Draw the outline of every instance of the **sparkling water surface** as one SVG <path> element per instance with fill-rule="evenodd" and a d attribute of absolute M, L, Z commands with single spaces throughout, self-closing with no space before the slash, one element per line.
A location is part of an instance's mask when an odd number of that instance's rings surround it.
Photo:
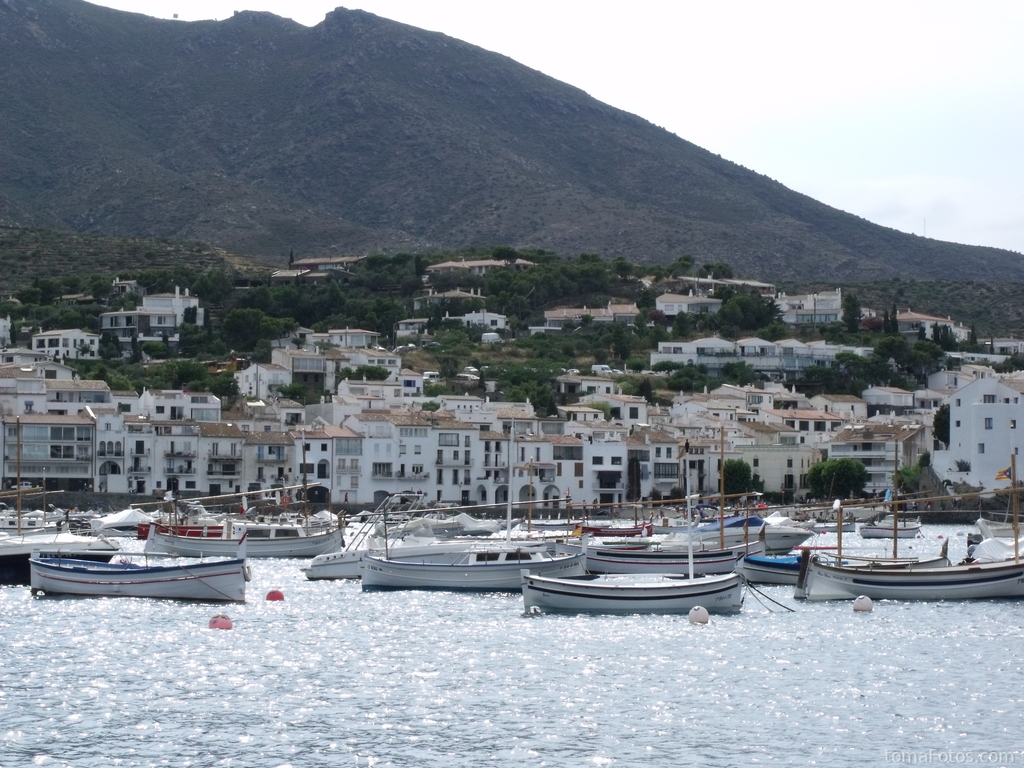
<path fill-rule="evenodd" d="M 32 597 L 26 587 L 0 587 L 0 766 L 293 766 L 678 766 L 955 764 L 1024 765 L 1024 717 L 1022 713 L 1024 601 L 914 602 L 878 601 L 872 613 L 853 613 L 850 602 L 797 603 L 790 587 L 763 587 L 748 593 L 740 615 L 713 617 L 707 626 L 691 625 L 685 616 L 525 615 L 521 595 L 362 591 L 359 582 L 307 581 L 295 560 L 253 560 L 247 603 L 226 605 L 125 598 Z M 948 536 L 953 561 L 964 557 L 966 526 L 925 526 L 925 537 L 899 545 L 901 553 L 932 554 Z M 844 545 L 891 552 L 891 541 L 869 542 L 845 533 Z M 209 630 L 208 620 L 219 612 L 232 616 L 234 630 Z M 285 601 L 265 601 L 271 588 L 283 590 Z"/>

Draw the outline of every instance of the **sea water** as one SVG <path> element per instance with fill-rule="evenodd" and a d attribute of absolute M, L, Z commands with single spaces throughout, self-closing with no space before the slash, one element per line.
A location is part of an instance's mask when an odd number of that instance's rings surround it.
<path fill-rule="evenodd" d="M 362 591 L 359 582 L 307 581 L 294 560 L 253 560 L 247 603 L 222 605 L 144 599 L 32 597 L 26 587 L 0 588 L 0 766 L 251 766 L 255 768 L 346 766 L 700 766 L 950 764 L 1023 765 L 1024 601 L 918 602 L 877 601 L 871 613 L 854 613 L 850 602 L 802 603 L 792 600 L 792 587 L 762 587 L 747 594 L 742 612 L 695 626 L 684 616 L 527 615 L 520 595 Z M 923 538 L 900 542 L 901 554 L 934 554 L 948 537 L 953 561 L 964 557 L 969 526 L 925 526 Z M 218 612 L 231 615 L 233 630 L 210 630 L 208 620 Z M 844 546 L 868 547 L 856 534 L 844 534 Z M 264 600 L 272 588 L 284 592 L 284 601 Z M 891 551 L 891 541 L 874 542 L 875 551 Z"/>

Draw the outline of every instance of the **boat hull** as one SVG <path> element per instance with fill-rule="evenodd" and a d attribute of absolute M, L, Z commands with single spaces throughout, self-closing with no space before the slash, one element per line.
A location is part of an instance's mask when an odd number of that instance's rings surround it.
<path fill-rule="evenodd" d="M 736 573 L 692 579 L 610 576 L 575 578 L 553 578 L 523 571 L 521 585 L 525 608 L 529 611 L 535 609 L 545 612 L 621 614 L 683 614 L 701 605 L 710 613 L 736 613 L 742 608 L 742 579 Z"/>
<path fill-rule="evenodd" d="M 386 559 L 366 554 L 362 559 L 362 582 L 364 590 L 422 589 L 426 590 L 503 591 L 514 592 L 520 589 L 521 573 L 524 569 L 541 574 L 571 576 L 586 574 L 582 555 L 557 556 L 546 561 L 485 563 L 464 564 L 415 560 Z"/>
<path fill-rule="evenodd" d="M 246 540 L 246 556 L 252 558 L 314 557 L 339 550 L 343 544 L 343 531 L 339 529 L 323 534 L 283 538 L 255 538 L 250 534 Z M 183 537 L 161 532 L 158 528 L 152 535 L 151 541 L 155 551 L 183 557 L 230 557 L 236 555 L 239 545 L 239 539 L 206 538 Z"/>
<path fill-rule="evenodd" d="M 800 568 L 800 558 L 793 556 L 771 557 L 749 556 L 740 559 L 735 569 L 747 582 L 768 584 L 795 585 L 798 579 Z"/>
<path fill-rule="evenodd" d="M 121 549 L 119 545 L 109 540 L 66 533 L 58 534 L 37 534 L 19 537 L 7 537 L 0 539 L 0 584 L 11 585 L 29 585 L 31 572 L 29 561 L 34 552 L 38 551 L 46 554 L 98 562 L 109 562 Z"/>
<path fill-rule="evenodd" d="M 808 564 L 802 587 L 797 588 L 798 595 L 812 601 L 855 599 L 862 595 L 875 599 L 920 600 L 949 600 L 1024 597 L 1024 565 L 1005 562 L 939 567 L 879 568 L 854 568 L 829 565 L 812 559 Z"/>
<path fill-rule="evenodd" d="M 223 602 L 245 602 L 245 560 L 237 559 L 185 565 L 149 567 L 123 563 L 99 563 L 63 558 L 31 558 L 30 563 L 32 592 L 37 593 L 89 596 L 165 598 Z"/>
<path fill-rule="evenodd" d="M 861 524 L 859 531 L 862 538 L 881 539 L 893 539 L 893 527 L 890 525 L 873 525 Z M 920 531 L 922 525 L 918 524 L 904 526 L 900 524 L 896 531 L 897 538 L 901 539 L 916 538 Z"/>
<path fill-rule="evenodd" d="M 686 546 L 668 548 L 624 549 L 588 546 L 584 548 L 574 545 L 556 544 L 555 551 L 569 554 L 580 553 L 584 554 L 586 571 L 591 574 L 652 574 L 657 573 L 688 574 L 690 566 L 689 550 Z M 695 575 L 730 573 L 734 570 L 738 561 L 748 554 L 761 554 L 765 551 L 763 542 L 755 541 L 748 544 L 724 549 L 704 549 L 694 545 L 693 554 L 693 571 Z"/>

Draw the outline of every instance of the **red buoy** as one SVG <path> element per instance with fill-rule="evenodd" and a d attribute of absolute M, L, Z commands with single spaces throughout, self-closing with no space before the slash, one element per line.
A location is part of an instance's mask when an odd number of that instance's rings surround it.
<path fill-rule="evenodd" d="M 217 614 L 210 619 L 209 624 L 209 629 L 233 629 L 233 622 L 226 614 Z"/>
<path fill-rule="evenodd" d="M 284 595 L 282 591 L 276 589 L 269 591 L 266 597 L 266 600 L 271 601 L 277 601 L 284 600 Z"/>

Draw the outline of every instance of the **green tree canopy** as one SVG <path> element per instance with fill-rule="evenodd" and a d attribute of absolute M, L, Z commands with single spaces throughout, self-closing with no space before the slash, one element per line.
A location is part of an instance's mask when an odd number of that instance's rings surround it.
<path fill-rule="evenodd" d="M 819 498 L 853 498 L 861 495 L 868 479 L 868 473 L 864 463 L 853 459 L 841 458 L 816 463 L 808 472 L 807 481 L 813 495 Z"/>

